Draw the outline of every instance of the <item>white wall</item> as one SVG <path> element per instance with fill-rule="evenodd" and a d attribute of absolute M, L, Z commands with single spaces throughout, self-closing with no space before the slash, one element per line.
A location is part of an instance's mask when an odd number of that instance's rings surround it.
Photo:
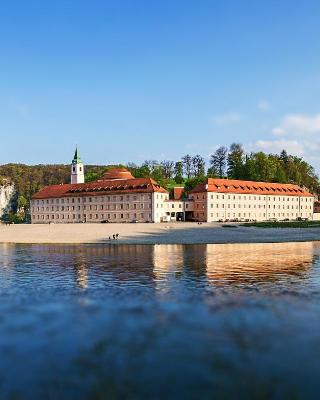
<path fill-rule="evenodd" d="M 158 223 L 163 221 L 166 215 L 166 210 L 167 212 L 165 200 L 166 201 L 169 197 L 169 193 L 160 193 L 154 192 L 156 193 L 153 193 L 152 203 L 153 209 L 152 207 L 153 215 L 152 213 L 153 221 L 154 222 Z"/>
<path fill-rule="evenodd" d="M 293 220 L 297 219 L 298 217 L 312 219 L 313 215 L 314 197 L 287 196 L 265 195 L 222 193 L 206 192 L 192 195 L 195 202 L 195 218 L 203 222 L 205 214 L 207 222 L 231 220 L 235 219 L 242 220 L 254 220 L 261 221 L 273 219 L 282 220 L 286 219 Z M 199 217 L 196 216 L 199 212 Z"/>
<path fill-rule="evenodd" d="M 313 216 L 313 220 L 316 221 L 320 221 L 320 213 L 314 213 Z"/>
<path fill-rule="evenodd" d="M 168 194 L 158 193 L 131 193 L 129 194 L 91 195 L 78 197 L 55 198 L 36 200 L 32 200 L 31 205 L 31 219 L 32 223 L 47 223 L 51 222 L 58 223 L 74 223 L 83 221 L 95 223 L 105 220 L 112 222 L 130 222 L 134 220 L 141 222 L 160 222 L 165 211 L 163 207 L 164 200 L 168 197 Z"/>
<path fill-rule="evenodd" d="M 85 183 L 84 182 L 84 165 L 81 163 L 77 163 L 79 164 L 71 164 L 71 184 Z"/>

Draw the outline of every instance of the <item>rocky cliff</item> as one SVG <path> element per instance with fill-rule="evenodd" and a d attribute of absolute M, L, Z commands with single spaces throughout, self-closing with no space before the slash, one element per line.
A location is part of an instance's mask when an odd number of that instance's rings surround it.
<path fill-rule="evenodd" d="M 10 180 L 4 179 L 0 179 L 0 218 L 5 214 L 9 213 L 9 212 L 13 211 L 15 205 L 16 199 L 16 192 L 14 184 L 9 181 Z"/>

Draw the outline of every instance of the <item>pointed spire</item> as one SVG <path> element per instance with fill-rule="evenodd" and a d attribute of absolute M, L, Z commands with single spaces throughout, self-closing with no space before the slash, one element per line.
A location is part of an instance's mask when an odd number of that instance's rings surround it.
<path fill-rule="evenodd" d="M 72 161 L 73 165 L 74 164 L 82 163 L 82 162 L 78 153 L 78 150 L 77 145 L 76 147 L 73 160 Z"/>

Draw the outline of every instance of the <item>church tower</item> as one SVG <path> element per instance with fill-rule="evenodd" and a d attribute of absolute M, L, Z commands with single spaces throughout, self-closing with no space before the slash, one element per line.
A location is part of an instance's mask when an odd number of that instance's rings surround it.
<path fill-rule="evenodd" d="M 77 146 L 76 148 L 73 160 L 72 159 L 71 170 L 71 184 L 84 183 L 84 167 L 82 162 L 78 154 L 78 151 Z"/>

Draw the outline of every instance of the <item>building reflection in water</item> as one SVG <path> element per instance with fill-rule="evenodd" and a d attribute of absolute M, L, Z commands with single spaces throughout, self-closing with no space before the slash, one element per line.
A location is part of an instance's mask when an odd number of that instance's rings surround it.
<path fill-rule="evenodd" d="M 303 277 L 308 271 L 313 262 L 314 258 L 320 251 L 320 244 L 308 242 L 306 243 L 283 243 L 273 244 L 269 243 L 259 244 L 232 244 L 182 245 L 162 245 L 154 246 L 154 273 L 163 286 L 173 278 L 184 276 L 193 279 L 202 279 L 213 285 L 236 284 L 244 284 L 275 281 L 290 276 L 298 276 Z"/>
<path fill-rule="evenodd" d="M 15 288 L 14 271 L 16 253 L 16 249 L 14 245 L 4 243 L 0 243 L 0 278 L 1 282 L 0 287 L 0 294 L 1 291 L 10 287 Z"/>
<path fill-rule="evenodd" d="M 81 289 L 86 289 L 88 285 L 88 269 L 87 260 L 81 255 L 77 257 L 75 257 L 74 268 L 76 276 L 76 280 L 77 286 Z"/>
<path fill-rule="evenodd" d="M 40 268 L 45 265 L 50 268 L 52 274 L 60 276 L 64 273 L 67 279 L 71 267 L 74 272 L 74 282 L 76 286 L 84 290 L 90 284 L 96 287 L 102 288 L 111 283 L 122 287 L 122 283 L 133 286 L 146 285 L 150 288 L 166 290 L 174 290 L 182 281 L 184 286 L 193 285 L 196 280 L 199 284 L 216 286 L 232 284 L 237 285 L 278 281 L 290 277 L 304 278 L 308 276 L 315 257 L 320 257 L 320 244 L 316 242 L 306 243 L 250 244 L 167 245 L 150 245 L 70 246 L 35 245 L 28 247 L 24 261 Z M 2 246 L 0 263 L 1 269 L 0 274 L 8 276 L 11 269 L 6 267 L 14 266 L 16 253 L 21 248 L 13 246 Z"/>
<path fill-rule="evenodd" d="M 278 280 L 290 276 L 302 276 L 306 274 L 313 262 L 316 244 L 309 242 L 307 243 L 280 243 L 274 244 L 270 243 L 258 244 L 243 244 L 209 245 L 206 246 L 206 255 L 207 275 L 209 282 L 213 284 L 224 283 L 243 283 L 266 282 Z"/>
<path fill-rule="evenodd" d="M 180 245 L 153 245 L 153 269 L 156 285 L 156 289 L 161 289 L 159 290 L 167 289 L 173 285 L 176 280 L 182 276 L 184 269 L 184 246 Z"/>
<path fill-rule="evenodd" d="M 34 247 L 33 250 L 38 256 L 42 253 L 45 258 L 47 263 L 64 268 L 68 268 L 73 267 L 75 274 L 75 282 L 79 288 L 83 289 L 87 288 L 91 281 L 92 285 L 101 287 L 108 282 L 112 282 L 116 283 L 127 282 L 134 284 L 147 284 L 152 287 L 154 281 L 153 262 L 151 247 L 143 245 L 112 245 L 104 246 L 96 245 L 80 246 L 76 245 L 60 246 L 47 245 Z"/>
<path fill-rule="evenodd" d="M 16 249 L 13 245 L 5 243 L 0 243 L 0 255 L 1 253 L 0 261 L 0 265 L 1 269 L 10 267 L 16 251 Z"/>

